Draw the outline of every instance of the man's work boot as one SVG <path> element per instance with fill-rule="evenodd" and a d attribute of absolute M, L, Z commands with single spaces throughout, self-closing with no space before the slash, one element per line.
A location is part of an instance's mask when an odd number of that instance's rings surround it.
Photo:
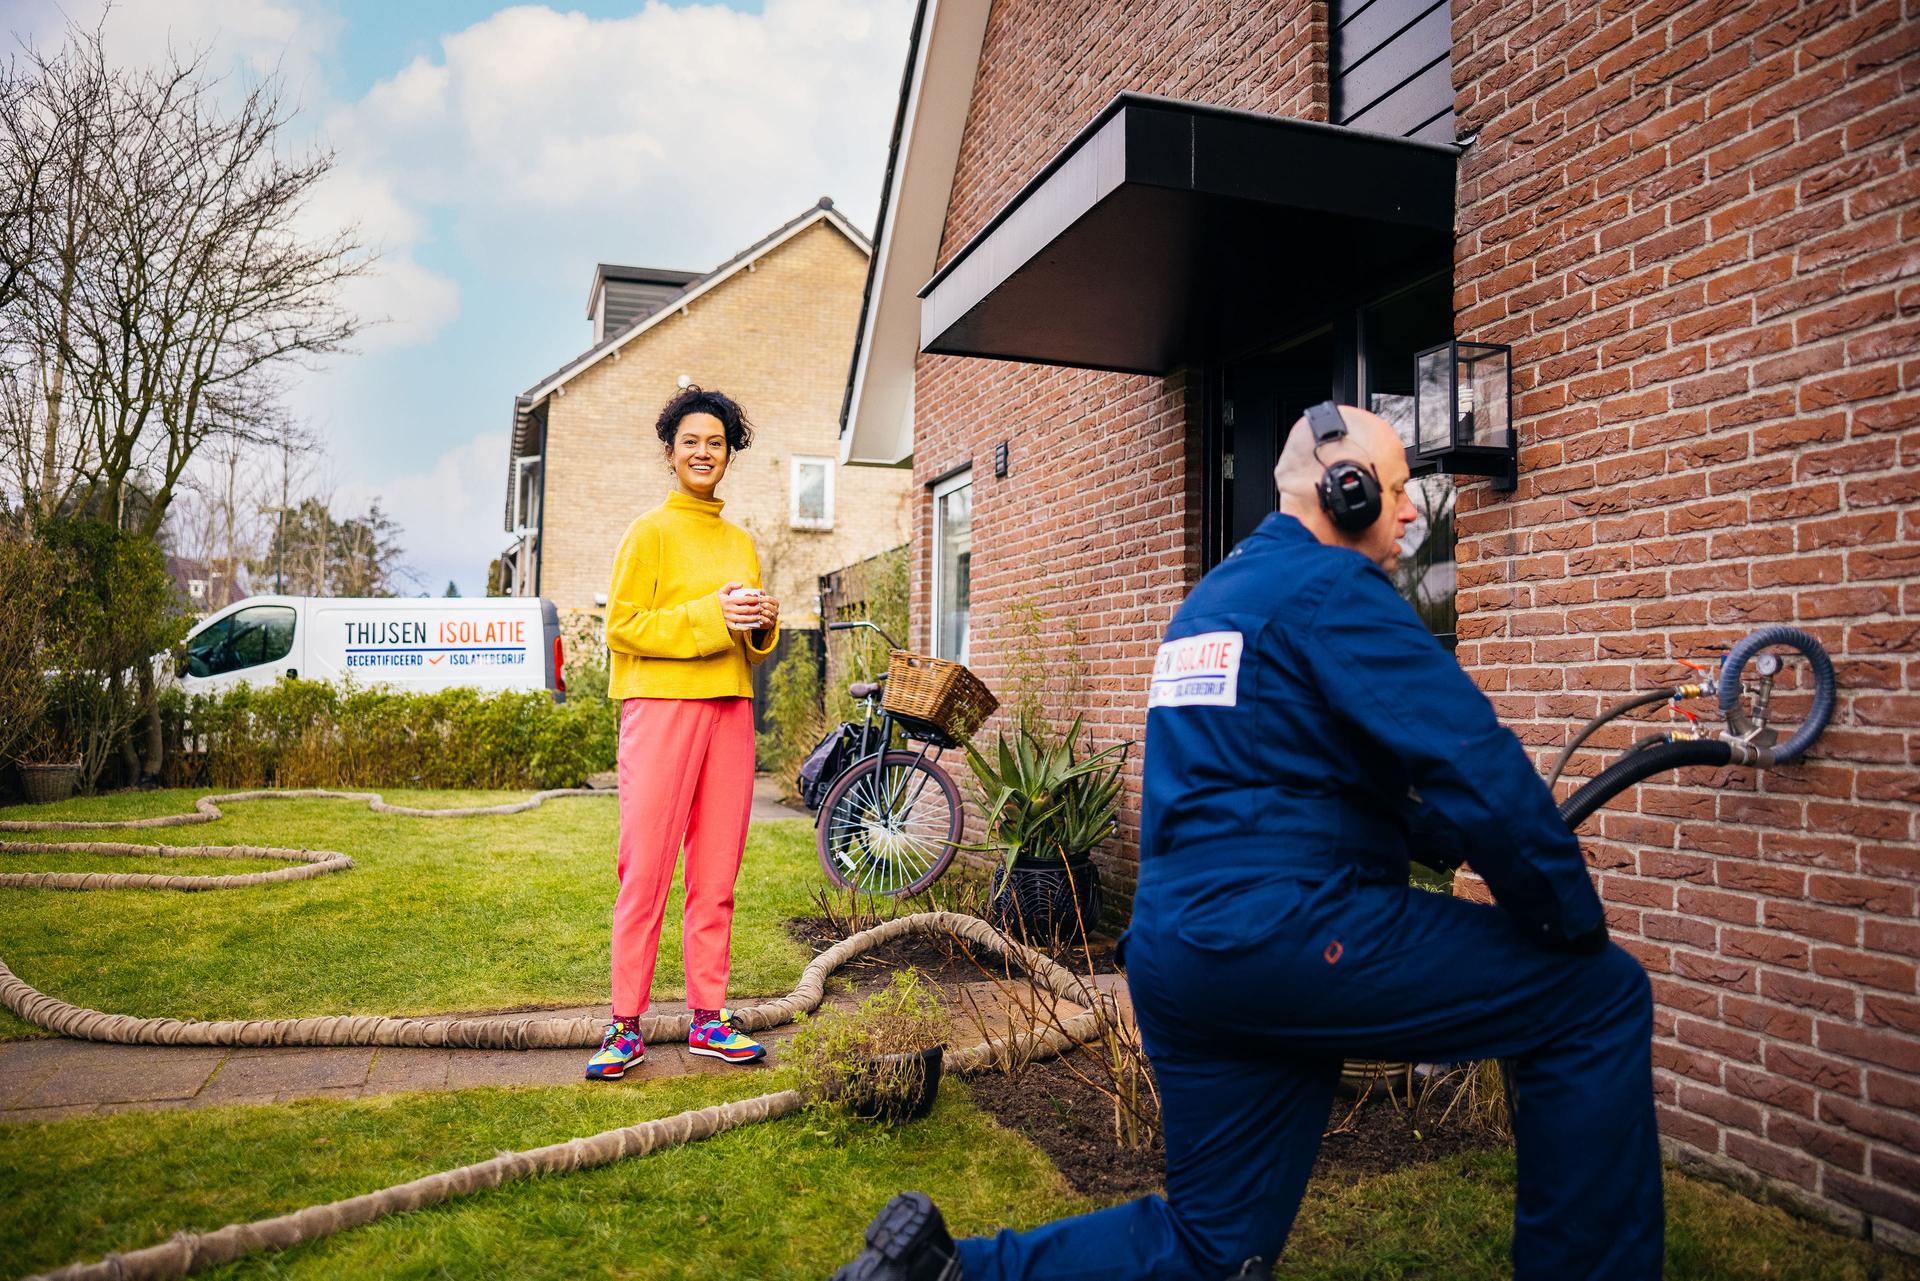
<path fill-rule="evenodd" d="M 905 1192 L 894 1197 L 869 1224 L 865 1236 L 868 1248 L 833 1275 L 832 1281 L 958 1281 L 961 1275 L 955 1248 L 941 1215 L 928 1196 L 919 1192 Z"/>

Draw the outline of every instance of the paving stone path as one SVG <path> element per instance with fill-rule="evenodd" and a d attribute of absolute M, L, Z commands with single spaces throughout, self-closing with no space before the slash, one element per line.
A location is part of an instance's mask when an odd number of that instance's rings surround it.
<path fill-rule="evenodd" d="M 317 1098 L 348 1099 L 399 1092 L 454 1090 L 472 1087 L 576 1084 L 602 1090 L 669 1076 L 767 1070 L 763 1064 L 745 1068 L 689 1053 L 682 1042 L 656 1043 L 616 1087 L 582 1080 L 587 1050 L 575 1048 L 519 1051 L 412 1048 L 221 1048 L 117 1046 L 59 1038 L 0 1043 L 0 1123 L 41 1121 L 88 1114 L 278 1103 Z M 1023 1002 L 1026 987 L 982 981 L 966 985 L 955 1004 L 956 1040 L 967 1044 L 981 1037 L 981 1024 L 994 1035 L 1033 1024 L 1034 1014 Z M 774 1064 L 798 1027 L 788 1025 L 758 1034 Z M 512 1012 L 525 1017 L 607 1017 L 603 1006 Z M 1104 974 L 1098 984 L 1125 999 L 1124 979 Z M 850 1008 L 858 997 L 844 992 L 828 997 L 828 1008 Z M 1054 1016 L 1063 1020 L 1081 1013 L 1081 1007 L 1062 1001 Z M 685 1011 L 683 1002 L 656 1002 L 654 1009 L 665 1014 Z"/>
<path fill-rule="evenodd" d="M 547 1085 L 580 1082 L 588 1050 L 575 1048 L 520 1051 L 358 1047 L 240 1049 L 106 1045 L 61 1038 L 0 1043 L 0 1122 L 38 1121 L 82 1114 L 284 1102 L 312 1098 L 351 1098 L 406 1091 L 459 1089 L 475 1086 Z M 687 1053 L 683 1043 L 651 1044 L 644 1062 L 627 1072 L 628 1082 L 704 1072 L 741 1071 L 740 1067 Z M 607 1017 L 602 1006 L 530 1011 L 525 1017 Z M 794 1028 L 769 1030 L 761 1038 L 776 1055 Z M 659 1002 L 654 1008 L 664 1014 L 685 1011 L 684 1003 Z"/>

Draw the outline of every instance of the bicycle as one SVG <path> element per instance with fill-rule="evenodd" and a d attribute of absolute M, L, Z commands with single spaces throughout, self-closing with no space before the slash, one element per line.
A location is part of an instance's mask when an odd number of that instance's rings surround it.
<path fill-rule="evenodd" d="M 938 762 L 940 752 L 960 743 L 932 721 L 888 710 L 883 699 L 890 673 L 883 673 L 875 681 L 851 683 L 848 693 L 863 705 L 862 721 L 841 728 L 857 732 L 857 749 L 826 791 L 816 820 L 818 860 L 830 881 L 843 888 L 896 897 L 926 890 L 947 868 L 960 840 L 964 819 L 958 787 Z M 829 623 L 829 630 L 871 629 L 895 651 L 902 649 L 885 631 L 869 621 Z M 904 747 L 895 748 L 896 733 Z"/>

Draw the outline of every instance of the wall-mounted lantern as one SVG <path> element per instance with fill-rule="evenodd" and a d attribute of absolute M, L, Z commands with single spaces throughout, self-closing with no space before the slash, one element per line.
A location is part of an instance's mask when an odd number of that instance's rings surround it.
<path fill-rule="evenodd" d="M 1419 470 L 1493 477 L 1495 490 L 1511 491 L 1517 486 L 1517 448 L 1511 414 L 1511 348 L 1507 345 L 1453 341 L 1416 354 L 1415 461 Z"/>

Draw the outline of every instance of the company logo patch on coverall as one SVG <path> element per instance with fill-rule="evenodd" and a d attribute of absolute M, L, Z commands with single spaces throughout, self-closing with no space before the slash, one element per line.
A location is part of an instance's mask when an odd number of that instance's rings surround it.
<path fill-rule="evenodd" d="M 1244 644 L 1241 631 L 1215 631 L 1167 641 L 1158 648 L 1148 707 L 1211 706 L 1235 707 L 1241 658 Z"/>

